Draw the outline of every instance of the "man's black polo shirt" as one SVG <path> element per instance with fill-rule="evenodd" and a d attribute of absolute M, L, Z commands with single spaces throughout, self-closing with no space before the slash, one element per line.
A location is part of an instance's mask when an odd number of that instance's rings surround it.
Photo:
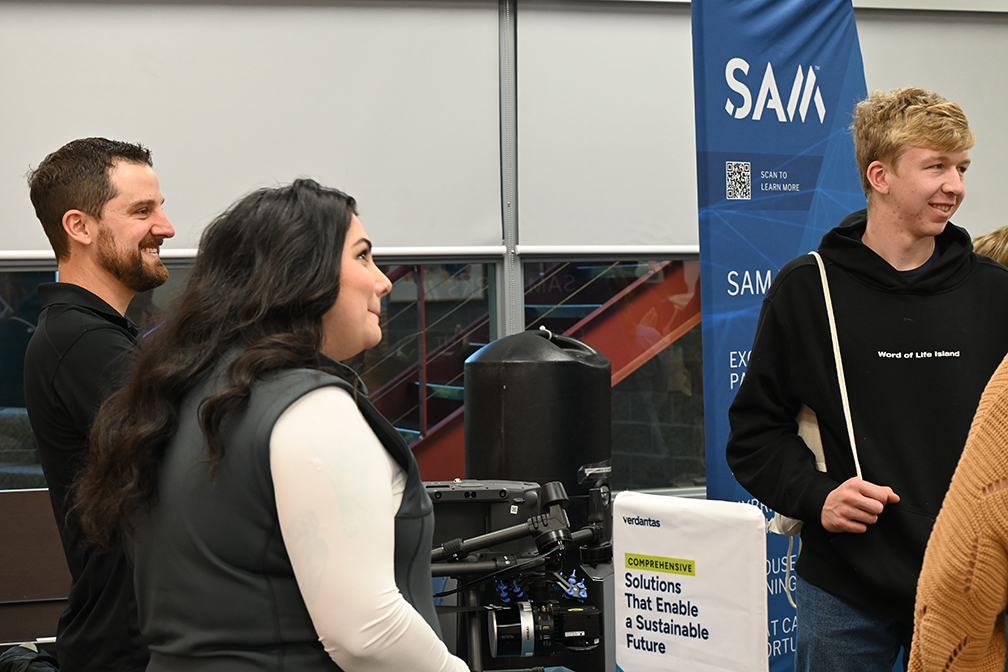
<path fill-rule="evenodd" d="M 85 545 L 77 522 L 66 517 L 68 489 L 86 461 L 88 433 L 101 402 L 123 382 L 138 335 L 136 326 L 97 296 L 78 286 L 66 283 L 49 283 L 38 286 L 43 309 L 25 355 L 25 401 L 51 497 L 54 513 L 72 578 L 68 607 L 59 621 L 57 643 L 61 672 L 120 670 L 144 670 L 149 656 L 140 638 L 131 570 L 121 549 L 101 554 Z"/>

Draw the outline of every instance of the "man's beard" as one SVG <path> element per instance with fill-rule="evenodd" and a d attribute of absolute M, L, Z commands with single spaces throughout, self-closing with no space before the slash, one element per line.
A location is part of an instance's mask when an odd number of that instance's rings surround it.
<path fill-rule="evenodd" d="M 140 247 L 159 247 L 157 241 L 152 238 L 143 240 L 140 245 L 131 252 L 120 253 L 117 249 L 111 233 L 107 227 L 102 226 L 98 229 L 97 244 L 97 257 L 99 264 L 121 282 L 127 288 L 138 293 L 150 290 L 160 286 L 166 282 L 170 273 L 159 258 L 155 265 L 146 265 Z"/>

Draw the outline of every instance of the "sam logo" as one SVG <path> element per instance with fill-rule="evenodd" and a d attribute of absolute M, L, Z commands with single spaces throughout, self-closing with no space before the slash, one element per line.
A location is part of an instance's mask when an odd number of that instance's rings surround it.
<path fill-rule="evenodd" d="M 653 527 L 660 527 L 660 521 L 652 518 L 646 518 L 639 516 L 624 516 L 623 519 L 625 524 L 630 525 Z"/>
<path fill-rule="evenodd" d="M 743 75 L 749 75 L 750 64 L 742 58 L 733 58 L 727 63 L 725 71 L 726 82 L 730 89 L 741 96 L 741 104 L 736 105 L 730 96 L 726 101 L 725 110 L 737 119 L 747 118 L 751 113 L 751 120 L 760 121 L 766 108 L 774 110 L 780 122 L 794 121 L 797 112 L 803 123 L 813 101 L 821 124 L 825 121 L 826 109 L 817 83 L 814 66 L 809 66 L 806 75 L 799 64 L 791 89 L 786 108 L 780 95 L 771 63 L 767 64 L 754 107 L 750 89 L 744 82 L 739 80 L 736 75 L 740 70 Z"/>

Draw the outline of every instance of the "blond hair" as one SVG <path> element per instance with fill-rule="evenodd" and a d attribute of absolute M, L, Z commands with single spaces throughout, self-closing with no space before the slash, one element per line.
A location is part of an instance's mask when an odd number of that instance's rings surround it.
<path fill-rule="evenodd" d="M 973 239 L 974 252 L 989 257 L 994 260 L 1003 265 L 1008 265 L 1008 224 L 992 231 L 986 234 Z"/>
<path fill-rule="evenodd" d="M 885 93 L 877 90 L 856 106 L 850 128 L 853 135 L 857 163 L 865 195 L 870 199 L 873 191 L 867 177 L 867 169 L 875 161 L 881 161 L 898 170 L 899 160 L 905 150 L 915 146 L 938 151 L 966 151 L 975 145 L 976 139 L 960 106 L 930 91 L 910 86 Z"/>

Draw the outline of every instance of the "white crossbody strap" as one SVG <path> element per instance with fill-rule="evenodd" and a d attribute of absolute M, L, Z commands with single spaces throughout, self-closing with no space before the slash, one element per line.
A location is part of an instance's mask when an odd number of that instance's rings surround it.
<path fill-rule="evenodd" d="M 836 362 L 837 376 L 842 399 L 842 403 L 857 477 L 862 480 L 862 474 L 859 462 L 845 380 L 838 338 L 825 266 L 821 257 L 816 251 L 808 253 L 815 257 L 819 267 L 827 312 L 831 333 L 833 348 Z"/>

